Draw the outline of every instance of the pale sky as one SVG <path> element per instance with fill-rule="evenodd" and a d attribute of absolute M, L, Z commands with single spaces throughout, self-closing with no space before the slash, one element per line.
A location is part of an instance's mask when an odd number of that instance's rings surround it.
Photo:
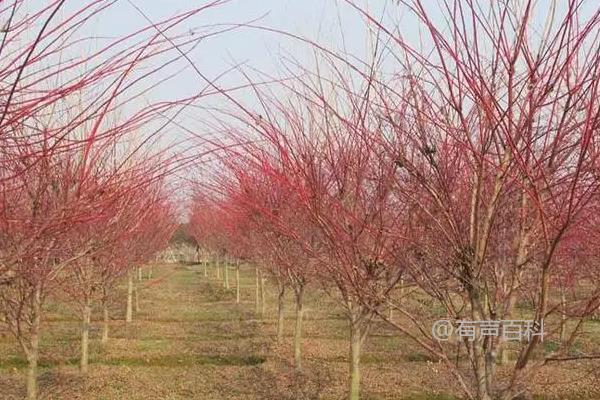
<path fill-rule="evenodd" d="M 344 0 L 228 0 L 222 5 L 199 13 L 168 33 L 170 37 L 178 33 L 209 29 L 216 29 L 216 25 L 241 24 L 256 20 L 253 24 L 281 30 L 304 37 L 337 52 L 345 52 L 362 60 L 368 60 L 369 50 L 369 30 L 363 17 Z M 234 65 L 241 64 L 246 72 L 255 69 L 267 74 L 278 77 L 286 75 L 283 58 L 291 57 L 309 64 L 314 60 L 312 49 L 307 44 L 273 32 L 243 27 L 227 33 L 220 34 L 205 40 L 188 55 L 206 77 L 214 78 Z M 89 22 L 79 35 L 97 37 L 98 47 L 112 39 L 128 34 L 149 24 L 131 3 L 138 7 L 155 23 L 177 14 L 210 3 L 206 0 L 117 0 L 113 6 Z M 360 8 L 368 8 L 373 16 L 386 21 L 385 25 L 400 30 L 405 40 L 428 48 L 429 44 L 420 42 L 419 24 L 414 16 L 409 14 L 393 0 L 353 0 Z M 161 77 L 182 70 L 175 77 L 157 87 L 145 100 L 168 99 L 172 100 L 193 95 L 206 85 L 184 59 L 175 66 L 162 72 Z M 209 134 L 199 121 L 205 118 L 201 109 L 188 107 L 178 118 L 179 123 L 199 134 Z M 245 82 L 241 73 L 233 72 L 218 80 L 219 86 L 225 88 L 235 86 Z M 231 105 L 221 95 L 201 99 L 196 105 L 200 107 L 221 107 Z M 425 1 L 431 17 L 438 22 L 447 16 L 440 12 L 438 5 L 440 0 Z M 70 0 L 61 12 L 64 16 L 90 2 L 81 0 Z M 166 133 L 167 138 L 176 139 L 185 136 L 181 128 L 172 124 Z M 249 105 L 254 101 L 251 92 L 235 93 Z M 35 0 L 27 3 L 33 8 L 48 4 L 47 0 Z M 536 12 L 541 15 L 549 11 L 542 0 Z M 590 1 L 587 6 L 593 9 L 594 2 Z M 522 0 L 514 0 L 514 4 L 522 4 Z M 562 2 L 558 0 L 559 16 Z M 393 72 L 395 66 L 392 58 L 391 65 Z M 37 29 L 31 29 L 31 35 L 35 34 Z M 539 21 L 544 19 L 534 14 Z"/>
<path fill-rule="evenodd" d="M 366 42 L 365 26 L 359 15 L 342 1 L 334 0 L 232 0 L 221 6 L 202 12 L 183 24 L 179 30 L 185 31 L 211 24 L 244 23 L 259 18 L 254 24 L 283 30 L 315 40 L 337 50 L 342 48 L 342 36 L 340 32 L 340 20 L 342 25 L 346 48 L 352 53 L 363 56 Z M 274 75 L 278 74 L 278 64 L 282 55 L 289 54 L 299 57 L 307 54 L 308 46 L 276 34 L 247 28 L 242 28 L 234 31 L 216 36 L 201 44 L 190 56 L 206 76 L 216 76 L 236 63 L 240 63 Z M 90 24 L 96 28 L 99 35 L 117 36 L 129 32 L 136 27 L 146 25 L 144 18 L 125 0 L 120 0 L 117 5 Z M 131 0 L 152 19 L 156 21 L 207 3 L 206 1 L 182 0 Z M 203 84 L 189 68 L 167 89 L 175 96 L 190 94 Z M 373 0 L 369 3 L 378 3 L 377 12 L 382 13 L 386 0 Z M 236 82 L 235 74 L 232 74 L 221 83 Z"/>
<path fill-rule="evenodd" d="M 173 36 L 178 32 L 187 32 L 221 24 L 239 24 L 258 19 L 253 24 L 278 29 L 307 38 L 337 52 L 346 51 L 360 59 L 367 60 L 369 51 L 367 46 L 369 34 L 366 23 L 360 14 L 343 0 L 227 0 L 223 5 L 201 12 L 168 33 Z M 206 40 L 189 54 L 195 65 L 209 78 L 213 78 L 237 64 L 241 64 L 247 72 L 254 68 L 269 75 L 278 76 L 285 75 L 282 58 L 290 57 L 310 63 L 313 58 L 310 46 L 275 33 L 247 28 L 241 28 Z M 148 24 L 131 3 L 138 7 L 151 19 L 156 22 L 176 14 L 210 3 L 206 0 L 117 0 L 111 8 L 91 20 L 79 34 L 104 38 L 117 38 Z M 392 0 L 353 0 L 358 6 L 369 9 L 375 18 L 383 18 L 387 21 L 386 26 L 398 28 L 405 39 L 419 45 L 419 25 L 414 17 Z M 177 76 L 155 90 L 152 97 L 174 99 L 195 94 L 206 85 L 204 81 L 194 73 L 188 62 L 183 60 L 177 65 L 163 73 L 166 74 L 184 69 Z M 234 86 L 245 82 L 240 73 L 229 73 L 218 82 L 221 87 Z M 439 0 L 425 1 L 434 20 L 447 17 L 438 9 Z M 65 7 L 61 12 L 65 15 L 89 2 L 81 0 L 66 1 Z M 32 7 L 50 4 L 47 0 L 35 0 L 26 3 Z M 206 99 L 205 106 L 221 104 L 225 99 Z M 538 4 L 541 13 L 547 11 L 543 1 Z M 522 0 L 514 0 L 515 5 L 521 4 Z M 594 5 L 592 0 L 587 5 Z"/>

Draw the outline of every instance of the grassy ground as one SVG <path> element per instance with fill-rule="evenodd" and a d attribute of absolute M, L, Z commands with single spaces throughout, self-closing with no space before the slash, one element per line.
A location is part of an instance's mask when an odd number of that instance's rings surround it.
<path fill-rule="evenodd" d="M 201 266 L 163 266 L 154 268 L 154 281 L 140 292 L 140 310 L 133 325 L 126 328 L 123 321 L 124 303 L 112 308 L 111 339 L 107 347 L 100 346 L 100 324 L 93 324 L 90 373 L 84 378 L 77 372 L 80 321 L 69 307 L 51 304 L 44 328 L 41 349 L 42 356 L 40 376 L 41 399 L 197 399 L 201 400 L 248 399 L 300 400 L 305 399 L 342 399 L 345 391 L 347 364 L 347 325 L 340 310 L 332 300 L 315 290 L 308 293 L 304 344 L 305 374 L 296 374 L 290 363 L 293 317 L 290 293 L 284 343 L 275 344 L 275 290 L 268 288 L 266 316 L 261 319 L 254 312 L 254 275 L 251 269 L 242 269 L 242 304 L 235 305 L 235 290 L 225 290 L 219 282 L 206 280 Z M 368 400 L 451 400 L 457 389 L 448 373 L 393 330 L 380 322 L 367 342 L 363 359 L 363 399 Z M 582 364 L 574 363 L 567 369 L 550 369 L 536 380 L 539 399 L 600 399 L 598 363 L 589 362 Z M 0 399 L 20 399 L 23 395 L 25 361 L 12 337 L 0 334 Z M 119 288 L 119 297 L 124 299 L 124 288 Z M 548 390 L 548 383 L 558 384 Z M 95 318 L 101 317 L 97 309 Z"/>

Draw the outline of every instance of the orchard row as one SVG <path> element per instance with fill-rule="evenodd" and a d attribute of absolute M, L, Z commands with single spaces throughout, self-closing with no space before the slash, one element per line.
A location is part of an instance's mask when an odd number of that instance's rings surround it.
<path fill-rule="evenodd" d="M 190 220 L 194 236 L 205 249 L 253 262 L 278 282 L 281 297 L 287 287 L 294 291 L 296 303 L 295 364 L 301 369 L 301 334 L 304 292 L 309 285 L 325 290 L 345 308 L 349 329 L 350 368 L 347 398 L 359 399 L 361 349 L 375 321 L 382 317 L 447 368 L 465 399 L 512 399 L 522 395 L 537 372 L 553 361 L 574 360 L 568 350 L 585 331 L 585 323 L 600 305 L 599 232 L 600 186 L 600 47 L 600 10 L 596 7 L 584 15 L 581 2 L 569 2 L 565 10 L 545 9 L 528 1 L 516 8 L 508 2 L 443 1 L 444 19 L 422 1 L 402 2 L 421 29 L 420 41 L 402 35 L 398 26 L 386 24 L 348 1 L 370 23 L 374 42 L 369 59 L 361 61 L 314 44 L 316 63 L 288 61 L 292 76 L 267 86 L 255 84 L 254 95 L 260 108 L 235 102 L 237 111 L 218 120 L 224 138 L 214 145 L 223 157 L 204 168 L 205 178 L 197 183 Z M 430 330 L 437 319 L 481 321 L 523 319 L 524 314 L 559 343 L 555 350 L 544 354 L 540 336 L 513 345 L 496 336 L 474 341 L 437 341 Z M 515 359 L 508 362 L 504 352 L 509 348 Z M 465 362 L 458 362 L 460 354 L 466 354 Z"/>
<path fill-rule="evenodd" d="M 164 248 L 176 226 L 177 216 L 167 177 L 188 161 L 159 145 L 161 132 L 175 111 L 202 96 L 175 101 L 159 100 L 149 101 L 155 87 L 165 80 L 163 71 L 182 57 L 177 46 L 196 46 L 203 35 L 171 34 L 171 29 L 218 2 L 149 25 L 122 37 L 98 38 L 89 30 L 90 22 L 110 11 L 115 2 L 91 1 L 75 6 L 64 1 L 35 2 L 16 0 L 0 4 L 0 213 L 0 324 L 14 335 L 27 359 L 27 399 L 36 399 L 39 349 L 47 303 L 66 299 L 78 307 L 81 317 L 81 371 L 87 372 L 91 307 L 102 304 L 105 318 L 104 338 L 108 338 L 108 303 L 114 300 L 114 289 L 120 279 L 135 268 L 155 258 L 156 253 Z"/>

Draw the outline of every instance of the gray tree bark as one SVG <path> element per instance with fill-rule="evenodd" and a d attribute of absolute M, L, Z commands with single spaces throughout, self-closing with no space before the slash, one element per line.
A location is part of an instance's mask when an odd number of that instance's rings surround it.
<path fill-rule="evenodd" d="M 278 301 L 278 309 L 277 332 L 277 342 L 280 343 L 283 337 L 284 319 L 284 313 L 285 291 L 285 286 L 281 282 L 279 286 Z"/>
<path fill-rule="evenodd" d="M 135 311 L 136 313 L 140 311 L 139 300 L 139 293 L 138 284 L 136 284 L 134 285 L 135 303 Z"/>
<path fill-rule="evenodd" d="M 350 377 L 349 400 L 359 400 L 360 396 L 360 360 L 362 344 L 362 333 L 359 324 L 352 323 L 351 330 L 350 359 L 350 372 L 349 370 Z"/>
<path fill-rule="evenodd" d="M 127 302 L 126 315 L 126 323 L 130 323 L 132 322 L 133 314 L 133 272 L 129 270 L 128 277 Z"/>
<path fill-rule="evenodd" d="M 39 352 L 39 334 L 41 318 L 41 288 L 39 284 L 37 284 L 35 290 L 32 311 L 31 331 L 29 347 L 26 351 L 28 362 L 27 381 L 26 379 L 27 397 L 28 400 L 36 400 L 38 392 L 37 375 Z"/>
<path fill-rule="evenodd" d="M 103 306 L 103 327 L 101 341 L 102 344 L 106 344 L 108 342 L 109 338 L 109 312 L 108 307 L 106 303 L 104 303 Z"/>
<path fill-rule="evenodd" d="M 240 270 L 239 261 L 236 266 L 236 304 L 239 304 L 241 299 L 240 298 Z"/>
<path fill-rule="evenodd" d="M 298 287 L 294 288 L 295 294 L 296 316 L 295 326 L 294 333 L 294 358 L 295 366 L 297 370 L 302 370 L 302 354 L 301 343 L 302 333 L 303 311 L 303 303 L 304 289 L 303 285 Z"/>
<path fill-rule="evenodd" d="M 84 374 L 88 372 L 89 358 L 89 333 L 91 321 L 91 307 L 90 300 L 86 298 L 82 311 L 82 323 L 81 346 L 80 371 Z"/>
<path fill-rule="evenodd" d="M 226 289 L 230 289 L 229 274 L 229 268 L 227 258 L 224 263 L 224 274 L 225 280 L 224 285 Z"/>
<path fill-rule="evenodd" d="M 255 285 L 255 310 L 258 315 L 260 312 L 260 289 L 259 284 L 260 286 L 259 279 L 259 272 L 258 268 L 255 268 L 255 278 L 256 276 Z"/>
<path fill-rule="evenodd" d="M 265 279 L 262 274 L 262 271 L 259 270 L 260 278 L 260 286 L 261 304 L 260 315 L 261 313 L 261 318 L 263 318 L 265 314 L 266 308 L 266 300 Z"/>

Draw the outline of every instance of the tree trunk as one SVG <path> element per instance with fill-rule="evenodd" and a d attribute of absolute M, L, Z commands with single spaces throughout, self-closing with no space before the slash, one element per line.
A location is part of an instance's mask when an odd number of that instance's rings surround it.
<path fill-rule="evenodd" d="M 38 355 L 33 353 L 28 355 L 28 360 L 27 383 L 26 382 L 27 390 L 27 400 L 37 400 L 37 373 Z M 34 347 L 34 339 L 32 336 L 30 345 Z M 29 351 L 34 351 L 33 347 Z M 36 342 L 35 346 L 38 346 Z M 35 351 L 37 352 L 37 348 Z"/>
<path fill-rule="evenodd" d="M 467 345 L 476 382 L 478 400 L 491 400 L 489 391 L 493 377 L 489 357 L 490 356 L 486 342 L 486 347 L 478 340 L 466 343 Z M 476 286 L 471 284 L 467 287 L 471 309 L 471 320 L 476 321 L 486 320 L 486 315 L 484 314 L 482 304 L 486 303 L 485 296 L 482 300 L 482 295 L 480 291 Z M 472 282 L 471 275 L 467 274 L 468 278 L 467 282 Z"/>
<path fill-rule="evenodd" d="M 151 279 L 153 274 L 153 269 L 151 264 L 148 268 L 148 279 Z"/>
<path fill-rule="evenodd" d="M 511 320 L 517 303 L 517 291 L 520 286 L 522 271 L 518 266 L 525 264 L 528 256 L 528 245 L 530 236 L 530 232 L 526 230 L 525 225 L 522 225 L 517 239 L 517 256 L 513 268 L 516 268 L 513 276 L 506 307 L 502 319 L 507 320 Z M 499 364 L 506 364 L 509 360 L 509 353 L 506 349 L 506 342 L 501 338 L 499 337 L 496 351 Z M 525 213 L 528 208 L 528 196 L 525 195 L 524 189 L 520 194 L 521 198 L 520 213 Z"/>
<path fill-rule="evenodd" d="M 240 268 L 239 263 L 237 263 L 236 268 L 236 304 L 239 304 L 240 302 Z"/>
<path fill-rule="evenodd" d="M 106 344 L 108 342 L 109 336 L 109 312 L 107 304 L 105 300 L 103 303 L 103 325 L 102 336 L 101 340 L 102 344 Z"/>
<path fill-rule="evenodd" d="M 503 315 L 503 320 L 510 320 L 513 315 L 517 300 L 516 293 L 520 279 L 515 279 L 511 287 L 510 295 L 507 301 L 506 309 Z M 502 365 L 507 364 L 509 360 L 509 353 L 506 348 L 506 344 L 505 340 L 499 336 L 496 350 L 498 363 Z M 525 256 L 521 255 L 518 259 L 519 263 L 524 263 Z"/>
<path fill-rule="evenodd" d="M 261 304 L 261 311 L 260 309 L 261 318 L 263 318 L 265 314 L 266 305 L 266 301 L 265 278 L 263 278 L 262 271 L 259 271 L 260 277 L 260 284 Z"/>
<path fill-rule="evenodd" d="M 215 262 L 216 264 L 217 280 L 219 280 L 221 279 L 220 270 L 220 261 L 218 256 L 217 255 Z"/>
<path fill-rule="evenodd" d="M 560 288 L 560 295 L 561 309 L 560 332 L 559 336 L 560 340 L 560 343 L 563 344 L 565 340 L 566 334 L 566 324 L 567 320 L 566 309 L 566 298 L 564 286 L 561 283 Z"/>
<path fill-rule="evenodd" d="M 260 314 L 260 299 L 259 276 L 259 272 L 258 268 L 255 268 L 255 274 L 256 278 L 255 285 L 255 308 L 256 314 Z"/>
<path fill-rule="evenodd" d="M 484 339 L 485 359 L 485 367 L 486 389 L 486 393 L 489 398 L 491 398 L 494 391 L 494 382 L 496 374 L 496 369 L 497 353 L 495 347 L 492 342 L 492 338 L 488 337 Z"/>
<path fill-rule="evenodd" d="M 35 290 L 32 312 L 32 322 L 29 349 L 26 351 L 28 360 L 28 366 L 26 386 L 27 388 L 27 400 L 36 400 L 38 391 L 37 380 L 37 374 L 39 351 L 39 334 L 41 318 L 41 287 L 38 283 Z"/>
<path fill-rule="evenodd" d="M 225 280 L 224 285 L 226 289 L 230 289 L 229 274 L 229 270 L 228 263 L 227 259 L 224 264 L 224 274 Z"/>
<path fill-rule="evenodd" d="M 135 303 L 135 311 L 137 314 L 140 310 L 139 303 L 139 295 L 138 284 L 136 284 L 134 285 Z"/>
<path fill-rule="evenodd" d="M 133 312 L 133 274 L 131 270 L 128 275 L 128 281 L 127 298 L 126 319 L 126 323 L 130 323 L 132 322 Z"/>
<path fill-rule="evenodd" d="M 359 322 L 351 321 L 351 339 L 350 348 L 349 389 L 348 400 L 359 400 L 360 396 L 360 360 L 363 337 L 363 332 Z"/>
<path fill-rule="evenodd" d="M 138 281 L 142 282 L 143 278 L 142 268 L 140 267 L 137 268 L 138 274 Z"/>
<path fill-rule="evenodd" d="M 476 382 L 477 392 L 477 400 L 491 400 L 489 392 L 492 377 L 491 375 L 492 371 L 488 368 L 489 364 L 488 356 L 483 346 L 479 341 L 475 340 L 466 346 L 470 346 L 470 355 Z"/>
<path fill-rule="evenodd" d="M 300 286 L 295 288 L 296 317 L 294 335 L 294 358 L 295 366 L 297 370 L 301 370 L 302 367 L 301 354 L 302 320 L 303 320 L 303 301 L 304 287 Z"/>
<path fill-rule="evenodd" d="M 91 307 L 90 300 L 86 299 L 82 312 L 82 326 L 81 347 L 80 370 L 84 375 L 88 372 L 89 358 L 89 333 L 91 321 Z"/>
<path fill-rule="evenodd" d="M 281 282 L 279 286 L 278 301 L 278 309 L 277 332 L 277 342 L 280 343 L 283 337 L 284 317 L 284 307 L 285 287 Z"/>

